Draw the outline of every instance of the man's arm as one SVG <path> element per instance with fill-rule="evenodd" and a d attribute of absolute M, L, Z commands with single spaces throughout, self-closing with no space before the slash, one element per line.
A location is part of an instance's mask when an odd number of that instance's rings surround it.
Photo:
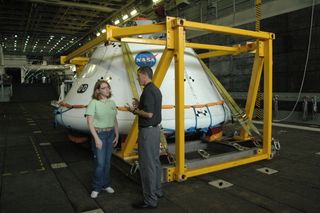
<path fill-rule="evenodd" d="M 142 110 L 139 110 L 137 107 L 136 109 L 132 111 L 132 113 L 145 118 L 152 118 L 153 117 L 153 113 L 149 112 L 146 112 Z"/>
<path fill-rule="evenodd" d="M 139 116 L 147 118 L 151 118 L 153 117 L 153 113 L 149 112 L 144 112 L 146 111 L 141 110 L 130 105 L 126 106 L 127 110 L 132 113 Z"/>

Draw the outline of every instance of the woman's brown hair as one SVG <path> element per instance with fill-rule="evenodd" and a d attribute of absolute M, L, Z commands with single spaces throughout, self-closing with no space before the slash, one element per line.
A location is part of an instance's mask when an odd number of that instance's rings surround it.
<path fill-rule="evenodd" d="M 92 100 L 93 99 L 99 100 L 99 94 L 100 96 L 99 90 L 101 86 L 103 83 L 107 84 L 108 87 L 110 91 L 109 90 L 109 95 L 107 97 L 108 99 L 112 96 L 110 84 L 105 80 L 98 80 L 95 84 L 92 96 Z"/>

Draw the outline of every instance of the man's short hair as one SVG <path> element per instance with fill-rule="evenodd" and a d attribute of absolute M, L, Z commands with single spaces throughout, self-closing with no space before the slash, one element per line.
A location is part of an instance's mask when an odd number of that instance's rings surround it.
<path fill-rule="evenodd" d="M 142 66 L 144 67 L 140 67 L 137 72 L 140 73 L 147 75 L 149 79 L 152 79 L 153 77 L 153 72 L 151 68 L 147 66 Z"/>

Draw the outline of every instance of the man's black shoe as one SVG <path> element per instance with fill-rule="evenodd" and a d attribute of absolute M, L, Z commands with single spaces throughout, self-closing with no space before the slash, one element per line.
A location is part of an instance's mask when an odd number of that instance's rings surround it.
<path fill-rule="evenodd" d="M 157 207 L 158 206 L 152 206 L 143 202 L 139 202 L 141 203 L 136 203 L 132 204 L 132 207 L 136 209 L 153 209 Z"/>

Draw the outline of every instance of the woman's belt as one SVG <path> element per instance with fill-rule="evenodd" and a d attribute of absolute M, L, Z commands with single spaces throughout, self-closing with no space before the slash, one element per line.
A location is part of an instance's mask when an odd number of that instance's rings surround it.
<path fill-rule="evenodd" d="M 108 132 L 114 129 L 112 128 L 114 127 L 106 128 L 97 128 L 95 127 L 96 132 Z"/>

